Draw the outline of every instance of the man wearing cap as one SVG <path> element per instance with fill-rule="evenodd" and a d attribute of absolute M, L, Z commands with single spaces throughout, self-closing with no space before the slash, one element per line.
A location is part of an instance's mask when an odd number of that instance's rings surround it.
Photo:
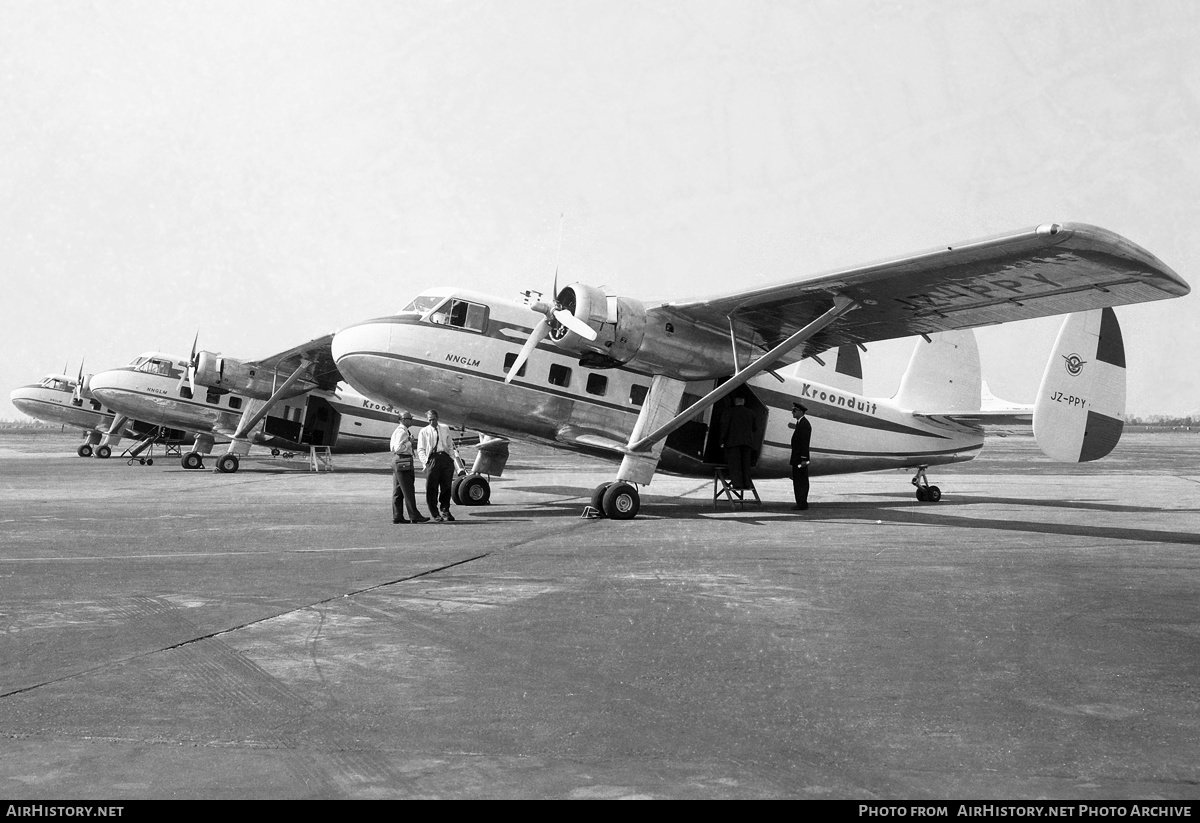
<path fill-rule="evenodd" d="M 453 521 L 455 519 L 450 512 L 451 490 L 455 468 L 453 457 L 453 442 L 448 426 L 439 423 L 437 410 L 430 409 L 427 413 L 428 425 L 420 430 L 418 437 L 417 452 L 426 470 L 426 501 L 435 522 Z"/>
<path fill-rule="evenodd" d="M 407 411 L 398 416 L 398 425 L 391 437 L 390 448 L 392 457 L 393 475 L 392 507 L 393 523 L 425 522 L 429 519 L 421 515 L 417 508 L 415 494 L 415 475 L 414 454 L 416 441 L 409 429 L 413 421 L 412 415 Z M 404 506 L 407 506 L 409 518 L 404 517 Z"/>
<path fill-rule="evenodd" d="M 792 414 L 795 420 L 791 443 L 790 463 L 795 501 L 794 510 L 805 510 L 809 508 L 808 503 L 809 484 L 808 469 L 810 458 L 809 449 L 811 434 L 811 425 L 805 416 L 807 408 L 799 403 L 793 403 Z"/>

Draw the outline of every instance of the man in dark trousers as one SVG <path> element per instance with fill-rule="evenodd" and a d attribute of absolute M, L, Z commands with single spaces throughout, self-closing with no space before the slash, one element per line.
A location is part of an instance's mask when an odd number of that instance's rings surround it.
<path fill-rule="evenodd" d="M 435 522 L 455 521 L 450 511 L 452 485 L 455 469 L 453 457 L 453 442 L 448 426 L 439 422 L 437 410 L 430 409 L 427 413 L 428 425 L 419 431 L 417 452 L 426 470 L 426 490 L 427 504 Z"/>
<path fill-rule="evenodd" d="M 810 456 L 811 425 L 805 416 L 807 408 L 799 403 L 793 403 L 792 415 L 795 420 L 791 443 L 790 462 L 795 501 L 794 510 L 805 510 L 809 508 L 808 503 L 809 484 L 808 471 Z"/>
<path fill-rule="evenodd" d="M 735 396 L 731 404 L 722 417 L 720 427 L 720 441 L 723 448 L 729 473 L 731 485 L 734 489 L 743 490 L 750 487 L 750 476 L 752 451 L 756 443 L 757 422 L 753 413 L 745 404 L 745 397 Z"/>
<path fill-rule="evenodd" d="M 417 507 L 415 495 L 415 476 L 416 440 L 409 428 L 413 423 L 413 416 L 406 410 L 398 419 L 398 424 L 390 439 L 390 448 L 392 453 L 393 475 L 392 509 L 393 523 L 399 524 L 408 522 L 421 523 L 429 519 L 422 516 Z M 408 519 L 403 516 L 407 505 Z"/>

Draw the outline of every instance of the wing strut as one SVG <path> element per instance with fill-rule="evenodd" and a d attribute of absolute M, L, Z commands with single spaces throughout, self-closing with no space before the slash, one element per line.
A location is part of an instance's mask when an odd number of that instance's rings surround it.
<path fill-rule="evenodd" d="M 312 365 L 310 361 L 302 359 L 301 364 L 256 412 L 248 418 L 244 417 L 240 422 L 233 436 L 233 440 L 242 440 L 252 430 L 294 384 L 309 370 Z"/>
<path fill-rule="evenodd" d="M 698 413 L 708 408 L 743 385 L 760 372 L 766 370 L 777 361 L 837 319 L 860 305 L 849 297 L 839 295 L 834 298 L 833 307 L 746 367 L 738 371 L 727 381 L 677 415 L 672 420 L 628 446 L 630 452 L 642 451 L 673 432 Z"/>

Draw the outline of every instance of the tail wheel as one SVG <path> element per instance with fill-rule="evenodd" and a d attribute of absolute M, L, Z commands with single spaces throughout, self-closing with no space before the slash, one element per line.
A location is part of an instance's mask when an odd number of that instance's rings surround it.
<path fill-rule="evenodd" d="M 490 485 L 487 479 L 477 474 L 466 476 L 458 485 L 457 492 L 461 505 L 474 506 L 487 505 L 490 500 Z"/>
<path fill-rule="evenodd" d="M 239 467 L 239 460 L 237 456 L 232 454 L 225 454 L 217 460 L 217 470 L 222 473 L 233 473 L 237 471 Z"/>
<path fill-rule="evenodd" d="M 85 443 L 85 444 L 80 445 L 77 451 L 78 456 L 83 457 L 91 457 L 93 453 L 93 449 L 91 445 Z"/>
<path fill-rule="evenodd" d="M 640 509 L 640 496 L 635 486 L 625 482 L 619 481 L 610 485 L 603 494 L 601 509 L 609 519 L 618 520 L 627 520 L 635 518 Z"/>
<path fill-rule="evenodd" d="M 102 445 L 97 448 L 95 453 L 97 458 L 104 459 L 108 459 L 111 455 L 111 448 L 107 445 Z"/>

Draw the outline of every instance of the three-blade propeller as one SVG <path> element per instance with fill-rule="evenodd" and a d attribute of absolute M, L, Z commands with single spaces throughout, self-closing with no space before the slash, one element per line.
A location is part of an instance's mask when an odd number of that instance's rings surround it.
<path fill-rule="evenodd" d="M 181 376 L 177 386 L 177 390 L 183 386 L 186 380 L 190 391 L 194 396 L 195 390 L 195 374 L 197 366 L 197 352 L 196 348 L 198 340 L 198 330 L 193 342 L 186 371 Z"/>
<path fill-rule="evenodd" d="M 524 365 L 527 359 L 549 333 L 556 322 L 561 325 L 590 341 L 596 339 L 597 334 L 590 326 L 577 318 L 557 301 L 552 305 L 540 301 L 531 305 L 532 309 L 544 315 L 533 329 L 505 378 L 505 383 L 510 383 Z M 556 269 L 555 286 L 557 286 L 557 271 Z"/>
<path fill-rule="evenodd" d="M 77 379 L 73 392 L 73 400 L 76 402 L 81 402 L 83 395 L 83 386 L 84 382 L 83 375 L 83 371 L 84 359 L 81 358 L 81 362 Z"/>
<path fill-rule="evenodd" d="M 560 229 L 552 292 L 555 300 L 553 305 L 540 301 L 533 303 L 530 308 L 544 315 L 534 328 L 506 376 L 505 383 L 510 383 L 525 364 L 528 358 L 551 330 L 555 322 L 590 341 L 596 339 L 597 334 L 590 326 L 577 318 L 558 301 L 559 293 L 557 285 L 559 268 L 558 259 L 561 255 L 563 216 L 560 214 Z"/>

